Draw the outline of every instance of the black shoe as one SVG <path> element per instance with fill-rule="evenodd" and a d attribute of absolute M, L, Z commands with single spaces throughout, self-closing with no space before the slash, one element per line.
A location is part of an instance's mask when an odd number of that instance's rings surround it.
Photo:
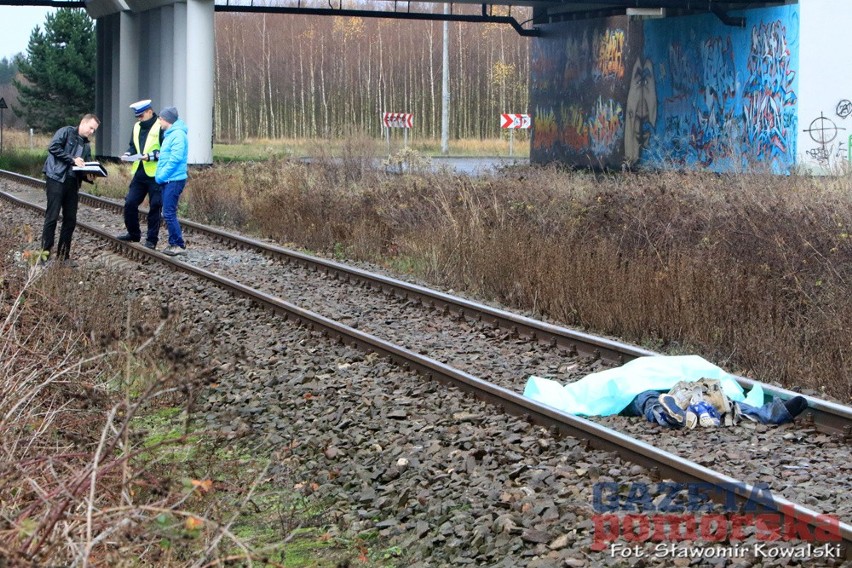
<path fill-rule="evenodd" d="M 661 394 L 658 400 L 665 413 L 665 417 L 673 427 L 682 427 L 687 420 L 686 412 L 678 406 L 675 397 L 669 394 Z"/>
<path fill-rule="evenodd" d="M 153 242 L 149 240 L 146 240 L 144 244 L 145 248 L 151 249 L 152 250 L 156 250 L 156 243 Z"/>
<path fill-rule="evenodd" d="M 129 233 L 126 233 L 119 235 L 115 238 L 120 241 L 129 242 L 139 242 L 141 239 L 141 237 L 135 237 L 137 238 L 132 237 Z"/>
<path fill-rule="evenodd" d="M 796 396 L 788 400 L 785 400 L 783 404 L 792 417 L 796 417 L 809 407 L 806 399 L 801 396 Z"/>

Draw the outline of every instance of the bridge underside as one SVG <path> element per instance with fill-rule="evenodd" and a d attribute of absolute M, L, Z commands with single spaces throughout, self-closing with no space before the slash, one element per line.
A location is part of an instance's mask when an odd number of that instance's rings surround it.
<path fill-rule="evenodd" d="M 133 101 L 151 97 L 157 110 L 166 106 L 176 106 L 189 126 L 191 164 L 210 164 L 212 160 L 215 43 L 214 38 L 214 12 L 251 12 L 441 20 L 501 23 L 512 25 L 521 35 L 539 37 L 534 44 L 540 50 L 547 47 L 551 35 L 563 36 L 563 25 L 595 26 L 602 20 L 625 17 L 628 23 L 690 16 L 709 18 L 729 29 L 742 29 L 747 21 L 743 14 L 756 9 L 799 4 L 797 0 L 504 0 L 495 1 L 460 0 L 450 3 L 448 13 L 430 9 L 423 4 L 448 4 L 441 0 L 427 0 L 413 4 L 396 0 L 377 0 L 367 5 L 349 0 L 10 0 L 0 0 L 0 5 L 17 6 L 83 7 L 97 22 L 98 59 L 97 64 L 96 111 L 105 121 L 97 137 L 97 152 L 103 156 L 118 156 L 126 150 L 134 117 L 128 106 Z M 520 22 L 511 14 L 514 7 L 532 8 L 532 17 Z M 532 100 L 542 101 L 539 92 Z"/>
<path fill-rule="evenodd" d="M 535 25 L 622 15 L 645 17 L 678 16 L 712 13 L 727 25 L 742 26 L 744 18 L 728 15 L 731 11 L 766 6 L 796 4 L 797 0 L 498 0 L 456 0 L 450 3 L 449 15 L 411 9 L 411 3 L 397 0 L 376 0 L 368 10 L 350 0 L 332 0 L 312 2 L 303 0 L 214 0 L 215 11 L 230 12 L 253 12 L 372 17 L 403 19 L 426 19 L 506 23 L 514 26 L 523 35 L 536 36 Z M 0 5 L 86 8 L 94 19 L 118 11 L 127 11 L 129 4 L 146 10 L 174 3 L 172 0 L 151 0 L 145 3 L 121 0 L 0 0 Z M 511 16 L 512 6 L 532 7 L 535 16 L 524 27 Z M 453 12 L 456 5 L 473 5 L 481 7 L 481 16 Z M 499 20 L 493 20 L 495 8 L 509 7 L 510 15 Z M 448 4 L 443 0 L 423 0 L 416 4 Z"/>

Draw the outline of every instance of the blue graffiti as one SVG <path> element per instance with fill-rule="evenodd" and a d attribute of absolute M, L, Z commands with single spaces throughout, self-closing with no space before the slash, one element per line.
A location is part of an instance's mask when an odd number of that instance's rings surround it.
<path fill-rule="evenodd" d="M 750 52 L 747 65 L 749 76 L 744 86 L 743 97 L 743 109 L 747 143 L 754 156 L 769 162 L 775 167 L 785 168 L 794 162 L 793 147 L 793 138 L 795 131 L 786 125 L 785 112 L 797 105 L 797 97 L 794 88 L 796 73 L 792 68 L 791 53 L 787 46 L 786 30 L 781 20 L 752 27 Z"/>
<path fill-rule="evenodd" d="M 696 121 L 692 126 L 692 143 L 696 151 L 696 159 L 701 165 L 710 166 L 718 156 L 730 156 L 735 150 L 741 138 L 739 124 L 735 119 L 736 105 L 736 74 L 733 58 L 733 49 L 730 35 L 725 38 L 716 37 L 706 40 L 701 46 L 701 60 L 703 64 L 703 80 L 698 90 L 699 95 L 695 101 L 695 111 Z"/>
<path fill-rule="evenodd" d="M 668 53 L 668 60 L 673 94 L 673 98 L 680 96 L 689 96 L 693 91 L 698 82 L 699 77 L 699 73 L 696 60 L 694 55 L 685 50 L 680 43 L 673 43 L 670 47 Z"/>

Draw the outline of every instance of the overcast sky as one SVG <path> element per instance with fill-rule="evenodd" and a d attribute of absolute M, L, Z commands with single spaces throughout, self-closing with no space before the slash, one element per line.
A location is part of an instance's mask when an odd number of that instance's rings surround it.
<path fill-rule="evenodd" d="M 36 25 L 43 30 L 46 15 L 56 9 L 25 6 L 0 6 L 0 20 L 3 30 L 0 34 L 0 59 L 6 58 L 10 59 L 17 53 L 26 52 L 31 32 Z"/>

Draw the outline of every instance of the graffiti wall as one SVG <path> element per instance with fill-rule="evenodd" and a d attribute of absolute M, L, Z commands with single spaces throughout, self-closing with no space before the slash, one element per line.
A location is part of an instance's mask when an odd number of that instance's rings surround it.
<path fill-rule="evenodd" d="M 533 41 L 531 102 L 534 124 L 531 142 L 531 159 L 535 162 L 561 161 L 580 166 L 619 168 L 625 165 L 658 168 L 696 168 L 717 171 L 739 171 L 760 168 L 784 173 L 794 166 L 797 154 L 798 20 L 798 5 L 736 12 L 746 18 L 745 28 L 726 26 L 712 14 L 651 20 L 630 20 L 626 16 L 545 26 L 546 35 Z"/>
<path fill-rule="evenodd" d="M 849 34 L 852 29 L 852 5 L 846 0 L 810 0 L 800 5 L 800 51 L 799 152 L 798 159 L 803 169 L 821 173 L 830 173 L 847 170 L 850 164 L 850 137 L 852 133 L 852 76 L 849 58 Z"/>
<path fill-rule="evenodd" d="M 609 166 L 622 161 L 627 118 L 626 110 L 631 78 L 628 63 L 637 59 L 641 52 L 641 34 L 629 35 L 626 16 L 543 27 L 544 37 L 534 40 L 531 68 L 531 110 L 534 122 L 531 143 L 531 160 L 539 162 L 563 161 L 584 166 Z"/>

